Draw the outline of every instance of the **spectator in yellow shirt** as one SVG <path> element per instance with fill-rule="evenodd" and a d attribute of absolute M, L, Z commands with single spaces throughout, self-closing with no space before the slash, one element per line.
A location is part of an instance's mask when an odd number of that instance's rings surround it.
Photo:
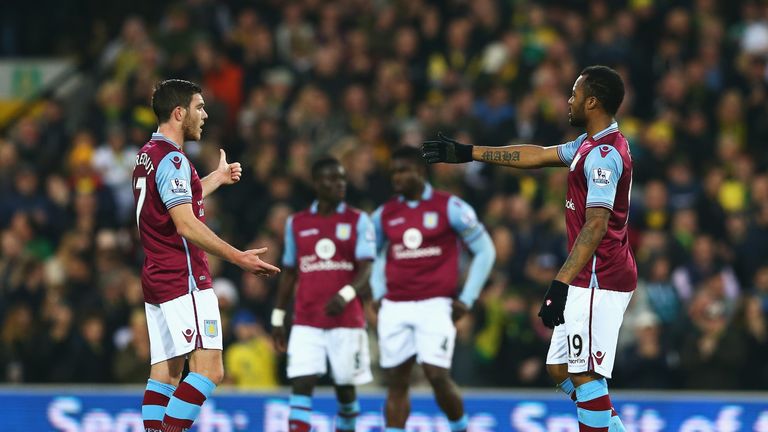
<path fill-rule="evenodd" d="M 240 310 L 233 317 L 231 322 L 234 330 L 236 341 L 225 350 L 225 370 L 227 374 L 226 381 L 231 384 L 241 389 L 273 389 L 278 386 L 277 377 L 276 361 L 271 339 L 252 312 L 245 310 Z"/>

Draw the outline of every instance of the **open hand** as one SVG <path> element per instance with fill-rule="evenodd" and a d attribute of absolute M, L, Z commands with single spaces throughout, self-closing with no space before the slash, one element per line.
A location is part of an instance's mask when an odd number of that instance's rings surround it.
<path fill-rule="evenodd" d="M 437 140 L 432 140 L 423 142 L 422 147 L 422 155 L 426 162 L 430 164 L 443 162 L 448 163 L 463 163 L 472 161 L 472 145 L 463 144 L 449 137 L 444 136 L 442 133 L 438 133 Z"/>
<path fill-rule="evenodd" d="M 261 260 L 259 256 L 267 252 L 267 247 L 262 248 L 242 251 L 236 258 L 235 263 L 244 270 L 260 276 L 271 276 L 280 272 L 280 269 L 266 262 Z"/>

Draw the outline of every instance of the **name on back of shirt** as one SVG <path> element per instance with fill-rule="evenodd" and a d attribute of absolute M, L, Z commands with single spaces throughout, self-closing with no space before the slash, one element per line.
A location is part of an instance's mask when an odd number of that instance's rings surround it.
<path fill-rule="evenodd" d="M 135 167 L 141 165 L 143 166 L 147 175 L 156 169 L 155 168 L 152 161 L 147 153 L 139 153 L 136 157 Z"/>

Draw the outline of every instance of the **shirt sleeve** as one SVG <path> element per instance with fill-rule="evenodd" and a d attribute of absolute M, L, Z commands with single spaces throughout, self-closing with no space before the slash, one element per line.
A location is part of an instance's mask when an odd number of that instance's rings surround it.
<path fill-rule="evenodd" d="M 372 214 L 371 219 L 374 230 L 376 254 L 372 268 L 369 281 L 374 301 L 381 299 L 386 293 L 386 242 L 383 231 L 381 216 L 383 207 L 380 207 Z"/>
<path fill-rule="evenodd" d="M 284 241 L 284 245 L 282 261 L 283 266 L 292 268 L 296 267 L 296 245 L 292 227 L 293 216 L 289 216 L 286 221 L 285 226 Z"/>
<path fill-rule="evenodd" d="M 155 179 L 157 187 L 160 197 L 167 209 L 183 204 L 192 203 L 191 176 L 191 168 L 188 160 L 184 154 L 174 151 L 168 154 L 159 162 Z"/>
<path fill-rule="evenodd" d="M 618 183 L 623 171 L 623 162 L 620 154 L 614 147 L 607 145 L 601 145 L 592 149 L 588 154 L 585 160 L 584 167 L 584 172 L 587 182 L 587 189 L 586 207 L 603 207 L 613 211 L 613 206 Z"/>
<path fill-rule="evenodd" d="M 569 166 L 572 162 L 579 148 L 584 140 L 587 136 L 586 132 L 575 139 L 575 140 L 558 145 L 557 148 L 558 156 L 565 166 Z"/>
<path fill-rule="evenodd" d="M 382 223 L 381 218 L 383 207 L 383 205 L 375 210 L 371 216 L 372 225 L 374 229 L 376 254 L 377 253 L 381 252 L 385 245 L 386 241 L 384 235 Z"/>
<path fill-rule="evenodd" d="M 356 230 L 357 230 L 357 238 L 355 250 L 355 260 L 372 260 L 376 253 L 376 238 L 374 226 L 369 216 L 365 213 L 361 213 L 358 219 Z"/>
<path fill-rule="evenodd" d="M 456 196 L 450 196 L 448 203 L 448 207 L 447 211 L 448 215 L 449 223 L 455 232 L 459 234 L 463 241 L 468 244 L 485 232 L 484 226 L 480 223 L 474 210 L 471 206 Z"/>

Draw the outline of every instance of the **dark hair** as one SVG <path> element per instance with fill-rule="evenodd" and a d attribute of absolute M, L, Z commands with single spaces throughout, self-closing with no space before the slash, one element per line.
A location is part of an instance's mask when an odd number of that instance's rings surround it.
<path fill-rule="evenodd" d="M 405 160 L 409 160 L 417 165 L 426 166 L 423 158 L 421 150 L 417 148 L 409 146 L 401 146 L 394 150 L 391 157 L 392 160 L 398 159 Z"/>
<path fill-rule="evenodd" d="M 313 179 L 317 179 L 319 176 L 321 171 L 327 167 L 340 166 L 341 164 L 338 159 L 330 156 L 326 156 L 319 159 L 314 162 L 311 168 L 311 174 Z"/>
<path fill-rule="evenodd" d="M 152 107 L 157 119 L 158 123 L 162 123 L 168 121 L 174 109 L 179 106 L 187 108 L 191 102 L 193 95 L 202 92 L 201 87 L 193 82 L 177 79 L 168 79 L 160 82 L 155 86 L 152 97 Z"/>
<path fill-rule="evenodd" d="M 580 74 L 585 77 L 583 82 L 584 92 L 587 97 L 596 97 L 608 114 L 615 115 L 623 100 L 625 91 L 623 81 L 620 75 L 612 68 L 605 66 L 598 65 L 586 67 Z"/>

